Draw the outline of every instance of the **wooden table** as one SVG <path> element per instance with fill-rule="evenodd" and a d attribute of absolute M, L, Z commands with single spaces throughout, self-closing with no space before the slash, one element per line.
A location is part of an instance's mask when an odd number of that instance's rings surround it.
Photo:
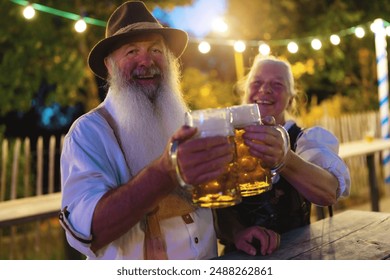
<path fill-rule="evenodd" d="M 366 156 L 368 171 L 370 192 L 371 202 L 371 209 L 374 211 L 379 211 L 379 186 L 378 181 L 376 175 L 374 155 L 377 151 L 378 152 L 390 149 L 390 140 L 382 139 L 375 139 L 372 141 L 361 140 L 359 141 L 354 141 L 340 144 L 339 152 L 339 156 L 343 159 L 355 156 Z"/>
<path fill-rule="evenodd" d="M 26 222 L 38 219 L 42 219 L 50 217 L 54 217 L 58 215 L 61 207 L 61 191 L 56 193 L 48 194 L 30 197 L 22 198 L 1 202 L 0 203 L 0 227 L 3 227 L 23 222 Z"/>
<path fill-rule="evenodd" d="M 390 260 L 390 213 L 350 210 L 338 214 L 315 222 L 310 225 L 295 229 L 286 233 L 281 236 L 281 245 L 279 249 L 272 254 L 267 256 L 250 256 L 242 252 L 229 253 L 216 259 L 244 260 L 316 260 L 323 260 L 327 259 L 336 260 Z"/>

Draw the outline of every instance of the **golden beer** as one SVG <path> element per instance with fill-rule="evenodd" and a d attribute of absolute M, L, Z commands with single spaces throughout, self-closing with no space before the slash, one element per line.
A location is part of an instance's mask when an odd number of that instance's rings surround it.
<path fill-rule="evenodd" d="M 241 195 L 245 197 L 248 196 L 257 195 L 267 191 L 271 189 L 272 185 L 271 178 L 272 178 L 270 170 L 262 167 L 260 159 L 250 155 L 248 147 L 244 143 L 242 137 L 243 132 L 244 134 L 244 129 L 235 129 L 235 138 L 237 153 L 237 160 L 238 184 L 240 188 Z"/>
<path fill-rule="evenodd" d="M 242 136 L 244 132 L 243 128 L 249 125 L 261 125 L 261 118 L 259 109 L 257 104 L 244 104 L 246 105 L 241 105 L 229 107 L 232 115 L 232 123 L 235 130 L 235 139 L 237 154 L 237 164 L 238 180 L 237 182 L 239 186 L 242 197 L 257 195 L 272 189 L 272 181 L 271 183 L 272 176 L 270 170 L 261 166 L 261 160 L 255 157 L 250 155 L 248 147 L 244 144 Z"/>
<path fill-rule="evenodd" d="M 216 179 L 207 183 L 194 186 L 191 186 L 192 192 L 192 199 L 193 203 L 201 207 L 218 208 L 232 206 L 241 202 L 242 198 L 241 197 L 240 190 L 237 184 L 238 177 L 237 170 L 236 154 L 233 160 L 226 167 L 225 172 Z M 185 124 L 194 127 L 198 127 L 198 134 L 194 137 L 208 137 L 220 135 L 226 136 L 231 144 L 235 146 L 234 137 L 234 129 L 231 123 L 231 118 L 230 111 L 226 108 L 222 109 L 209 109 L 192 111 L 186 113 Z"/>

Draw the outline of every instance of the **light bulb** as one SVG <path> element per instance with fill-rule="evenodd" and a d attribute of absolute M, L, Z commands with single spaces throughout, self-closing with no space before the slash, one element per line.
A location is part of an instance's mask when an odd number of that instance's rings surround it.
<path fill-rule="evenodd" d="M 334 34 L 330 36 L 330 42 L 334 45 L 339 45 L 341 41 L 340 37 L 337 35 Z"/>
<path fill-rule="evenodd" d="M 32 19 L 35 15 L 35 10 L 31 5 L 27 5 L 24 9 L 23 12 L 23 16 L 27 19 Z"/>
<path fill-rule="evenodd" d="M 241 53 L 245 51 L 246 47 L 245 43 L 242 41 L 236 41 L 234 44 L 234 50 L 237 52 Z"/>
<path fill-rule="evenodd" d="M 288 51 L 291 53 L 295 53 L 297 52 L 299 48 L 297 44 L 294 42 L 290 42 L 287 46 Z"/>
<path fill-rule="evenodd" d="M 198 45 L 198 49 L 201 53 L 205 54 L 209 52 L 211 48 L 210 44 L 208 42 L 204 41 L 203 41 Z"/>
<path fill-rule="evenodd" d="M 265 56 L 270 54 L 270 49 L 269 45 L 265 44 L 267 43 L 262 43 L 259 47 L 259 53 Z"/>
<path fill-rule="evenodd" d="M 80 19 L 75 23 L 75 27 L 74 25 L 76 31 L 79 33 L 81 33 L 85 31 L 87 27 L 87 26 L 86 22 L 82 19 Z"/>
<path fill-rule="evenodd" d="M 361 38 L 363 38 L 365 35 L 365 31 L 362 27 L 358 27 L 355 29 L 355 33 L 356 37 Z"/>
<path fill-rule="evenodd" d="M 318 50 L 321 49 L 322 45 L 321 41 L 318 39 L 314 39 L 311 41 L 311 45 L 314 50 Z"/>

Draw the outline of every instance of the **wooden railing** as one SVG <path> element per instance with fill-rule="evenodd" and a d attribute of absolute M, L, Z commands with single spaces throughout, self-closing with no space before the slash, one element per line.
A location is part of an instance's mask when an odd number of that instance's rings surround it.
<path fill-rule="evenodd" d="M 10 200 L 24 197 L 40 195 L 47 193 L 52 193 L 59 190 L 60 186 L 55 185 L 59 179 L 56 173 L 59 174 L 59 168 L 58 164 L 59 156 L 62 146 L 62 136 L 59 141 L 56 136 L 51 136 L 48 140 L 45 148 L 43 137 L 39 137 L 36 141 L 36 146 L 32 147 L 30 138 L 21 139 L 19 138 L 13 140 L 3 139 L 1 146 L 1 169 L 0 192 L 0 201 Z M 46 166 L 44 160 L 46 158 Z"/>
<path fill-rule="evenodd" d="M 39 137 L 32 146 L 30 138 L 4 139 L 1 144 L 0 204 L 0 259 L 40 259 L 67 258 L 69 249 L 64 242 L 57 242 L 64 239 L 63 231 L 60 227 L 57 218 L 60 207 L 60 201 L 61 197 L 59 181 L 59 159 L 63 137 L 52 136 L 46 139 Z"/>

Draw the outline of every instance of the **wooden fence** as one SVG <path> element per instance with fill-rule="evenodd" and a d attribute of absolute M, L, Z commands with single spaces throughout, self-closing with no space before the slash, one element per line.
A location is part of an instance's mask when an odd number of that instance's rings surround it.
<path fill-rule="evenodd" d="M 22 201 L 26 198 L 38 198 L 43 197 L 47 194 L 52 194 L 60 192 L 59 164 L 59 160 L 63 137 L 50 136 L 46 138 L 40 137 L 33 141 L 29 138 L 21 139 L 4 139 L 1 144 L 0 206 L 5 205 L 12 201 Z M 58 223 L 57 216 L 52 218 L 42 219 L 20 223 L 0 228 L 0 259 L 61 259 L 68 258 L 67 256 L 71 250 L 64 241 L 64 234 Z"/>
<path fill-rule="evenodd" d="M 4 139 L 1 144 L 0 189 L 0 203 L 9 200 L 32 196 L 37 196 L 60 191 L 59 168 L 59 159 L 62 146 L 63 136 L 59 137 L 52 136 L 47 138 L 41 137 L 33 141 L 29 138 L 21 139 Z M 69 258 L 69 248 L 64 247 L 64 243 L 57 240 L 63 240 L 63 231 L 60 227 L 56 218 L 52 218 L 4 228 L 0 228 L 0 259 L 56 259 Z M 375 136 L 380 137 L 380 127 L 379 114 L 375 111 L 366 113 L 346 115 L 339 118 L 323 118 L 317 121 L 316 124 L 325 127 L 334 133 L 342 143 L 362 139 L 368 129 L 375 130 Z M 336 207 L 348 207 L 352 203 L 369 202 L 368 175 L 365 157 L 354 157 L 345 161 L 350 169 L 352 178 L 352 185 L 351 196 Z M 379 158 L 376 163 L 380 165 Z M 379 178 L 383 178 L 379 172 Z M 382 171 L 379 166 L 377 170 Z M 383 194 L 383 185 L 381 190 Z"/>
<path fill-rule="evenodd" d="M 36 142 L 36 146 L 32 147 L 30 138 L 21 139 L 19 138 L 13 140 L 3 139 L 1 147 L 1 170 L 0 201 L 10 200 L 35 195 L 41 195 L 45 193 L 52 193 L 59 190 L 59 186 L 54 184 L 59 181 L 58 174 L 58 164 L 59 156 L 62 146 L 63 135 L 59 144 L 57 137 L 53 136 L 48 138 L 48 143 L 44 144 L 44 137 L 39 137 Z"/>

